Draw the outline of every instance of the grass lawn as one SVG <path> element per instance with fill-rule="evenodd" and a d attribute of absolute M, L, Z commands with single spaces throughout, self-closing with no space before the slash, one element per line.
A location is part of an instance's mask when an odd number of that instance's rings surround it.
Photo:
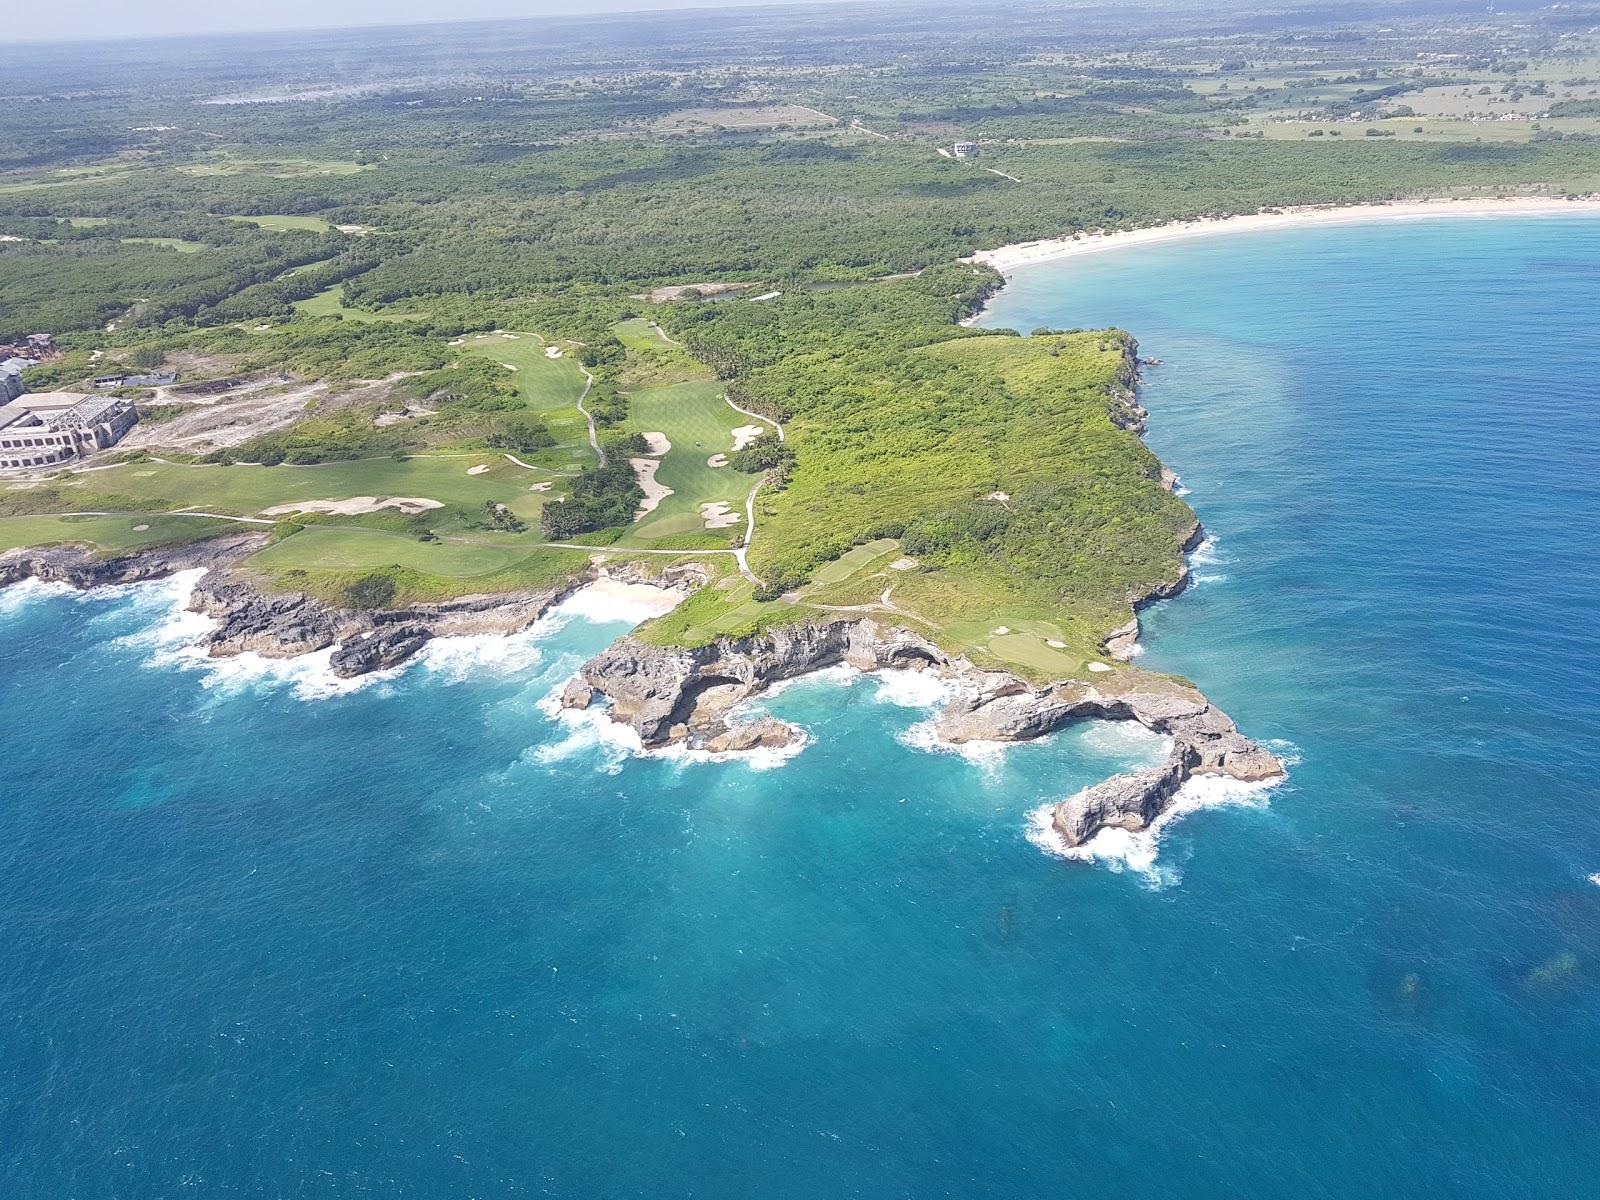
<path fill-rule="evenodd" d="M 279 178 L 293 178 L 323 175 L 352 175 L 371 168 L 351 161 L 297 159 L 261 160 L 218 157 L 209 160 L 185 164 L 175 168 L 187 176 L 206 177 L 256 174 Z"/>
<path fill-rule="evenodd" d="M 383 458 L 308 466 L 282 465 L 270 467 L 172 464 L 149 462 L 132 463 L 74 478 L 66 493 L 78 487 L 145 500 L 170 501 L 173 507 L 189 507 L 233 515 L 255 516 L 268 507 L 298 501 L 344 499 L 360 495 L 420 497 L 478 508 L 487 501 L 504 503 L 525 520 L 536 520 L 546 494 L 530 491 L 531 485 L 551 477 L 515 466 L 498 453 L 486 452 L 481 456 L 395 459 Z M 467 469 L 482 463 L 490 469 L 472 476 Z"/>
<path fill-rule="evenodd" d="M 744 500 L 756 478 L 728 467 L 712 468 L 706 464 L 710 455 L 732 451 L 732 429 L 750 422 L 722 400 L 723 385 L 712 378 L 630 392 L 630 429 L 663 433 L 672 445 L 657 473 L 657 481 L 675 492 L 628 532 L 627 541 L 647 541 L 688 533 L 705 532 L 708 545 L 725 545 L 742 535 Z M 728 529 L 706 530 L 698 508 L 702 503 L 721 500 L 741 516 L 738 524 Z"/>
<path fill-rule="evenodd" d="M 529 546 L 512 542 L 502 543 L 455 541 L 422 542 L 411 536 L 378 529 L 344 526 L 310 526 L 277 542 L 252 557 L 252 565 L 275 572 L 290 568 L 335 571 L 369 571 L 391 566 L 449 578 L 466 578 L 489 575 L 505 570 L 532 552 Z"/>
<path fill-rule="evenodd" d="M 165 246 L 186 253 L 193 253 L 208 249 L 205 243 L 170 237 L 126 237 L 118 240 L 124 244 L 145 244 Z"/>
<path fill-rule="evenodd" d="M 341 299 L 343 283 L 333 285 L 304 300 L 294 302 L 293 307 L 300 312 L 314 316 L 326 316 L 337 315 L 348 321 L 365 322 L 389 322 L 421 319 L 426 313 L 379 313 L 344 306 Z"/>
<path fill-rule="evenodd" d="M 278 215 L 242 215 L 228 216 L 229 220 L 251 223 L 269 231 L 280 232 L 296 230 L 307 230 L 317 232 L 326 232 L 332 228 L 332 224 L 322 218 L 313 215 L 287 214 Z"/>
<path fill-rule="evenodd" d="M 110 554 L 119 554 L 163 544 L 182 542 L 233 531 L 240 527 L 231 523 L 200 517 L 177 517 L 154 514 L 131 514 L 127 516 L 93 517 L 30 516 L 0 517 L 0 551 L 26 546 L 65 544 L 86 544 Z"/>
<path fill-rule="evenodd" d="M 563 345 L 563 357 L 552 359 L 544 353 L 548 344 L 539 334 L 525 333 L 490 333 L 465 339 L 462 352 L 482 356 L 515 369 L 515 380 L 530 409 L 540 414 L 559 445 L 530 456 L 519 456 L 530 462 L 564 471 L 573 471 L 594 461 L 588 445 L 586 420 L 576 406 L 586 383 L 570 345 Z"/>
<path fill-rule="evenodd" d="M 436 601 L 462 595 L 553 587 L 581 571 L 589 564 L 587 552 L 538 547 L 527 536 L 490 534 L 473 541 L 448 540 L 424 543 L 404 534 L 352 527 L 310 526 L 275 543 L 248 559 L 247 565 L 270 576 L 277 585 L 308 591 L 336 603 L 345 602 L 349 584 L 373 573 L 389 577 L 395 585 L 393 604 Z"/>

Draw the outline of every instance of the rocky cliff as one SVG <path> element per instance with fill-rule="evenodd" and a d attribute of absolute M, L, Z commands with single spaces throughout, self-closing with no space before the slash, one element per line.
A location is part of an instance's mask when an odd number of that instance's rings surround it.
<path fill-rule="evenodd" d="M 906 669 L 934 671 L 950 685 L 951 696 L 936 719 L 937 735 L 951 745 L 977 741 L 1017 741 L 1040 737 L 1073 721 L 1092 718 L 1133 720 L 1172 739 L 1172 748 L 1162 767 L 1112 778 L 1064 801 L 1055 809 L 1054 824 L 1068 844 L 1077 845 L 1107 827 L 1142 829 L 1164 811 L 1179 788 L 1195 774 L 1216 774 L 1250 782 L 1275 778 L 1284 772 L 1275 756 L 1238 732 L 1232 721 L 1193 687 L 1128 667 L 1092 684 L 1070 680 L 1036 688 L 1004 672 L 982 670 L 964 659 L 953 659 L 918 635 L 868 619 L 842 619 L 786 626 L 755 637 L 722 640 L 696 649 L 656 646 L 633 636 L 620 640 L 584 666 L 562 696 L 566 707 L 585 708 L 604 696 L 611 718 L 632 727 L 646 747 L 682 743 L 714 749 L 725 748 L 752 735 L 729 714 L 776 682 L 842 663 L 864 671 Z M 761 745 L 799 736 L 767 718 L 760 727 Z"/>
<path fill-rule="evenodd" d="M 352 677 L 401 664 L 434 637 L 517 633 L 527 628 L 553 606 L 603 573 L 626 582 L 647 582 L 665 587 L 702 583 L 706 571 L 695 564 L 673 566 L 657 579 L 631 564 L 605 570 L 592 566 L 549 589 L 462 597 L 437 603 L 396 609 L 365 611 L 333 605 L 305 593 L 270 590 L 237 566 L 265 543 L 266 533 L 249 533 L 104 559 L 79 546 L 13 550 L 0 555 L 0 587 L 31 577 L 86 588 L 142 582 L 196 569 L 205 570 L 192 591 L 189 607 L 217 622 L 203 642 L 211 656 L 222 657 L 248 652 L 281 659 L 334 647 L 330 667 L 340 677 Z"/>

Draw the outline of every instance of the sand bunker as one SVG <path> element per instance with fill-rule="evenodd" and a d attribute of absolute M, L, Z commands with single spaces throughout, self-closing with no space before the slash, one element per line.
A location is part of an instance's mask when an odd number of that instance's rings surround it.
<path fill-rule="evenodd" d="M 511 371 L 516 371 L 520 369 L 518 365 L 512 363 L 502 362 L 499 364 L 504 368 Z"/>
<path fill-rule="evenodd" d="M 546 492 L 552 489 L 554 483 L 548 482 L 542 482 L 531 485 L 529 490 L 535 492 Z"/>
<path fill-rule="evenodd" d="M 1064 649 L 1066 644 L 1062 641 L 1054 639 L 1047 639 L 1046 645 L 1054 649 Z"/>
<path fill-rule="evenodd" d="M 1099 673 L 1108 672 L 1114 669 L 1110 665 L 1099 662 L 1091 662 L 1086 666 L 1090 672 Z"/>
<path fill-rule="evenodd" d="M 264 516 L 277 516 L 297 512 L 316 512 L 340 515 L 357 515 L 376 512 L 386 508 L 395 508 L 409 515 L 444 507 L 441 502 L 429 498 L 407 497 L 394 497 L 381 500 L 371 496 L 359 496 L 343 500 L 312 500 L 279 505 L 261 510 Z"/>
<path fill-rule="evenodd" d="M 710 456 L 707 460 L 707 466 L 713 468 L 719 468 L 726 467 L 728 463 L 727 455 L 719 452 Z"/>
<path fill-rule="evenodd" d="M 138 524 L 133 526 L 133 531 L 140 532 L 148 531 L 150 528 L 150 524 Z"/>
<path fill-rule="evenodd" d="M 635 473 L 637 481 L 644 492 L 645 496 L 634 516 L 634 520 L 638 521 L 655 509 L 663 499 L 673 494 L 673 490 L 656 482 L 655 475 L 660 465 L 659 460 L 646 458 L 630 458 L 629 462 Z"/>
<path fill-rule="evenodd" d="M 732 436 L 734 440 L 733 449 L 738 451 L 743 449 L 758 437 L 767 431 L 765 426 L 751 424 L 738 427 L 732 430 Z"/>
<path fill-rule="evenodd" d="M 889 565 L 890 569 L 900 571 L 910 570 L 916 568 L 918 564 L 917 560 L 908 556 L 904 556 L 899 558 Z"/>
<path fill-rule="evenodd" d="M 657 457 L 664 455 L 671 449 L 671 444 L 668 438 L 661 432 L 646 432 L 641 435 L 649 447 L 647 453 Z"/>
<path fill-rule="evenodd" d="M 467 470 L 467 474 L 473 476 L 479 475 L 487 472 L 490 468 L 488 464 L 477 464 Z"/>
<path fill-rule="evenodd" d="M 993 635 L 1000 636 L 1006 635 L 1011 632 L 1010 628 L 1002 625 L 993 629 Z"/>
<path fill-rule="evenodd" d="M 563 356 L 563 352 L 558 346 L 546 346 L 544 352 L 545 356 L 550 359 L 558 359 Z"/>
<path fill-rule="evenodd" d="M 730 511 L 728 504 L 724 502 L 709 502 L 700 504 L 700 514 L 706 529 L 718 529 L 731 527 L 741 520 L 740 514 Z"/>

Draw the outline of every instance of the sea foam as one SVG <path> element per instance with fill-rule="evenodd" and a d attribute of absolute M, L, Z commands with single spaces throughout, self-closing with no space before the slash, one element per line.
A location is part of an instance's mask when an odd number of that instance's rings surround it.
<path fill-rule="evenodd" d="M 1028 841 L 1049 855 L 1073 861 L 1101 864 L 1118 873 L 1128 870 L 1138 874 L 1146 885 L 1156 889 L 1181 883 L 1181 874 L 1175 866 L 1158 861 L 1160 844 L 1165 830 L 1191 813 L 1205 809 L 1228 806 L 1267 807 L 1269 791 L 1282 780 L 1246 783 L 1220 776 L 1193 776 L 1178 792 L 1169 806 L 1146 829 L 1136 832 L 1106 827 L 1078 847 L 1068 846 L 1052 824 L 1053 803 L 1030 812 L 1025 833 Z"/>

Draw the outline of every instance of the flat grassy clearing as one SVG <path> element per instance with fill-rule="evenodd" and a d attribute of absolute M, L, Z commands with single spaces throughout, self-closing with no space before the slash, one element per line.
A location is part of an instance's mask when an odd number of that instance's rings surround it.
<path fill-rule="evenodd" d="M 551 358 L 546 353 L 548 342 L 537 333 L 488 333 L 466 339 L 462 347 L 464 353 L 477 354 L 514 368 L 516 383 L 533 411 L 547 413 L 569 410 L 582 421 L 575 406 L 584 389 L 585 379 L 570 346 L 563 348 L 563 357 Z"/>
<path fill-rule="evenodd" d="M 726 545 L 743 536 L 745 498 L 756 478 L 727 466 L 715 469 L 707 465 L 708 457 L 733 450 L 732 429 L 750 422 L 723 401 L 723 385 L 711 378 L 630 392 L 630 429 L 663 433 L 672 445 L 657 471 L 656 480 L 674 491 L 652 512 L 630 529 L 625 540 L 645 542 L 681 534 L 705 533 L 708 545 Z M 739 515 L 739 521 L 729 529 L 707 530 L 700 513 L 701 503 L 722 501 Z"/>
<path fill-rule="evenodd" d="M 319 232 L 326 232 L 332 229 L 332 224 L 319 216 L 299 214 L 276 214 L 274 215 L 230 215 L 225 219 L 254 224 L 266 230 L 277 232 L 304 230 Z"/>
<path fill-rule="evenodd" d="M 183 542 L 231 531 L 239 527 L 226 522 L 200 517 L 180 517 L 141 513 L 124 516 L 74 517 L 39 515 L 0 517 L 0 552 L 20 547 L 65 544 L 86 544 L 109 554 L 119 554 L 160 545 Z"/>
<path fill-rule="evenodd" d="M 753 586 L 729 566 L 725 574 L 697 592 L 668 614 L 641 627 L 637 636 L 657 644 L 695 647 L 707 644 L 720 637 L 743 636 L 777 625 L 816 616 L 816 611 L 782 601 L 760 602 L 753 599 Z"/>
<path fill-rule="evenodd" d="M 533 464 L 569 473 L 595 461 L 587 441 L 587 423 L 576 405 L 586 383 L 575 356 L 575 348 L 562 343 L 563 357 L 552 359 L 545 352 L 548 342 L 538 334 L 523 332 L 499 332 L 467 338 L 461 348 L 464 353 L 479 355 L 515 368 L 514 378 L 531 411 L 539 413 L 558 445 L 521 458 Z"/>
<path fill-rule="evenodd" d="M 401 604 L 444 600 L 458 596 L 554 586 L 584 569 L 590 558 L 586 552 L 534 546 L 508 534 L 469 543 L 452 541 L 425 543 L 404 535 L 378 530 L 345 527 L 309 526 L 253 555 L 245 565 L 269 577 L 276 585 L 306 591 L 334 603 L 347 603 L 346 589 L 356 580 L 376 574 L 388 577 L 395 585 L 392 603 Z"/>
<path fill-rule="evenodd" d="M 178 507 L 255 517 L 268 507 L 299 501 L 344 499 L 363 495 L 420 497 L 478 508 L 488 501 L 504 503 L 524 519 L 536 519 L 547 493 L 531 492 L 531 485 L 551 478 L 513 465 L 500 454 L 486 451 L 480 456 L 393 459 L 383 458 L 305 466 L 285 464 L 271 467 L 147 462 L 132 463 L 73 478 L 65 487 L 69 495 L 74 487 L 124 495 L 143 501 L 161 500 Z M 474 476 L 467 473 L 469 468 L 482 464 L 490 469 Z"/>
<path fill-rule="evenodd" d="M 342 302 L 342 283 L 331 286 L 304 300 L 294 302 L 293 306 L 297 311 L 313 316 L 338 316 L 347 321 L 368 322 L 389 322 L 421 319 L 428 314 L 411 312 L 395 313 L 380 313 L 344 306 Z"/>
<path fill-rule="evenodd" d="M 372 168 L 351 161 L 341 160 L 285 159 L 280 160 L 244 159 L 223 156 L 181 165 L 176 168 L 181 173 L 197 177 L 210 177 L 255 174 L 279 178 L 296 178 L 308 176 L 330 176 L 353 175 Z"/>
<path fill-rule="evenodd" d="M 144 244 L 165 246 L 184 253 L 195 253 L 208 249 L 205 243 L 170 237 L 126 237 L 118 240 L 124 244 Z"/>
<path fill-rule="evenodd" d="M 789 104 L 776 104 L 745 107 L 709 107 L 680 109 L 656 120 L 651 127 L 659 132 L 678 133 L 719 128 L 734 130 L 769 130 L 781 126 L 801 128 L 832 127 L 841 124 L 838 120 L 806 107 Z"/>
<path fill-rule="evenodd" d="M 250 559 L 253 566 L 275 572 L 292 568 L 332 571 L 367 571 L 392 566 L 443 577 L 461 579 L 501 572 L 532 553 L 530 546 L 512 541 L 505 542 L 444 540 L 424 543 L 406 534 L 362 527 L 312 525 L 267 547 Z"/>
<path fill-rule="evenodd" d="M 616 324 L 613 328 L 615 334 L 629 352 L 629 358 L 620 385 L 624 391 L 711 378 L 706 368 L 683 349 L 667 341 L 650 322 L 641 317 Z"/>
<path fill-rule="evenodd" d="M 105 217 L 71 217 L 67 219 L 69 226 L 76 228 L 93 228 L 108 224 L 110 219 Z"/>

